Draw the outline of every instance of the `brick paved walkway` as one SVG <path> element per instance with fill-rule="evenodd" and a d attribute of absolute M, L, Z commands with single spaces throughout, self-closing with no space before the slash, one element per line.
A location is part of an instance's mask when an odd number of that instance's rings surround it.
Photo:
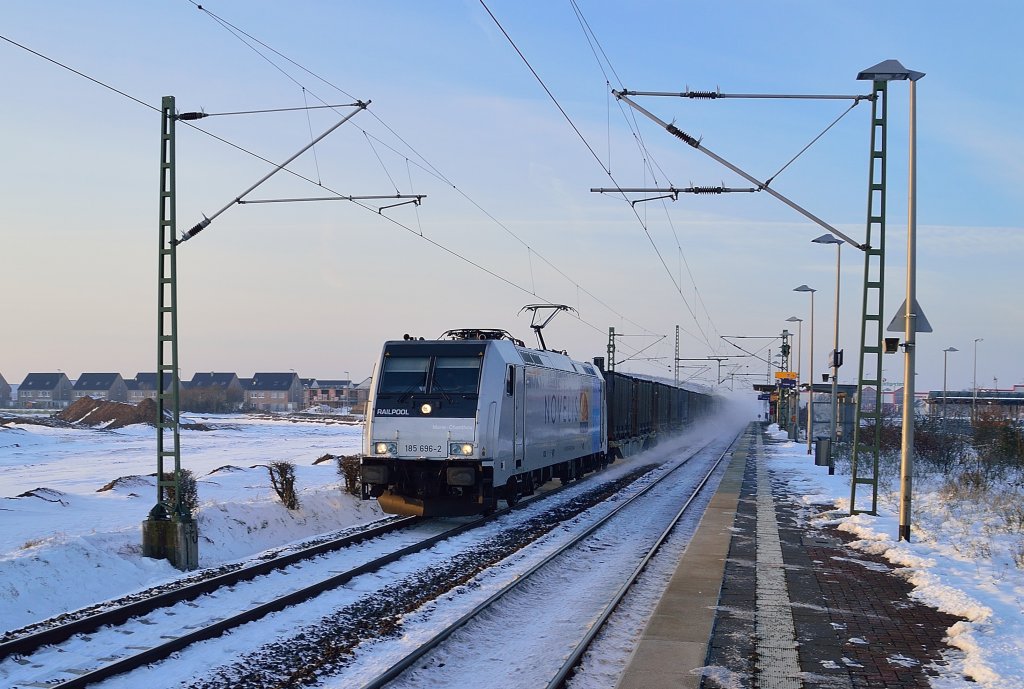
<path fill-rule="evenodd" d="M 946 630 L 959 619 L 909 599 L 910 586 L 884 559 L 848 548 L 851 535 L 831 529 L 811 529 L 800 515 L 800 508 L 786 495 L 783 483 L 771 480 L 800 664 L 799 685 L 809 689 L 928 689 L 930 675 L 938 674 L 937 667 L 946 665 L 941 653 L 957 653 L 943 642 Z M 739 686 L 760 689 L 779 685 L 771 674 L 758 670 L 756 629 L 756 462 L 764 460 L 753 451 L 748 459 L 714 629 L 708 651 L 709 671 L 701 684 L 708 689 Z"/>

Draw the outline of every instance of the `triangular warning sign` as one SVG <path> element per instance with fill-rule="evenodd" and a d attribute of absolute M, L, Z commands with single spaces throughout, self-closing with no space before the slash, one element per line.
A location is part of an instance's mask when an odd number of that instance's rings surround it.
<path fill-rule="evenodd" d="M 915 299 L 913 312 L 916 316 L 915 323 L 915 333 L 931 333 L 933 330 L 917 300 Z M 905 299 L 887 328 L 888 332 L 905 332 L 906 306 L 906 301 Z"/>

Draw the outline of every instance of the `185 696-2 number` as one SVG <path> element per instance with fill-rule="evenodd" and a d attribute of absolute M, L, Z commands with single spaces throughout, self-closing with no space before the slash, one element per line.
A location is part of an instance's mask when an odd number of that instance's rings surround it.
<path fill-rule="evenodd" d="M 417 444 L 405 444 L 405 453 L 432 454 L 441 454 L 443 449 L 441 445 Z"/>

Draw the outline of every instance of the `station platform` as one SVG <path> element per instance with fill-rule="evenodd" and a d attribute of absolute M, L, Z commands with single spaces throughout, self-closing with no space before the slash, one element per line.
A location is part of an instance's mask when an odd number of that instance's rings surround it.
<path fill-rule="evenodd" d="M 738 442 L 721 483 L 643 634 L 617 689 L 754 689 L 928 689 L 930 676 L 940 674 L 945 631 L 959 619 L 917 603 L 909 597 L 911 586 L 885 560 L 847 547 L 853 537 L 837 530 L 812 528 L 803 517 L 796 496 L 789 495 L 784 481 L 772 479 L 770 440 L 760 423 L 752 423 Z"/>

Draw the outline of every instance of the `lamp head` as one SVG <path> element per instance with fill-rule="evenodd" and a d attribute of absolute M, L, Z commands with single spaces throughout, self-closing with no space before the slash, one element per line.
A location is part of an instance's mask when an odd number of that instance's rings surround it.
<path fill-rule="evenodd" d="M 859 73 L 857 77 L 858 80 L 883 81 L 900 80 L 905 80 L 916 81 L 925 76 L 925 73 L 907 69 L 898 61 L 894 59 L 890 59 L 879 63 Z"/>
<path fill-rule="evenodd" d="M 818 291 L 815 289 L 810 287 L 805 284 L 803 284 L 793 289 L 793 291 L 802 292 L 810 292 L 812 293 Z"/>

